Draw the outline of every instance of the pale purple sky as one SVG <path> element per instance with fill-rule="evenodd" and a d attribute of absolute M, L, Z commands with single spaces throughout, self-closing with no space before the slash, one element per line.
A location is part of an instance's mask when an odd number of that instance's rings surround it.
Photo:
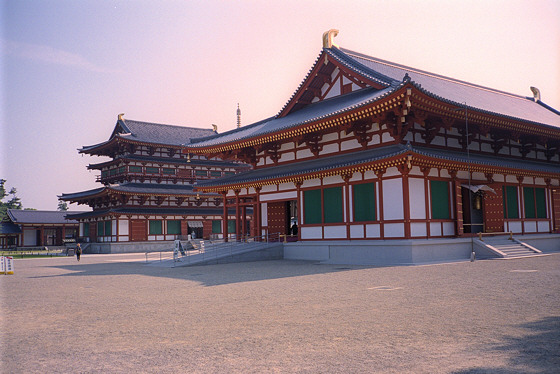
<path fill-rule="evenodd" d="M 107 140 L 120 113 L 125 112 L 125 118 L 143 121 L 208 128 L 215 123 L 220 132 L 235 128 L 237 103 L 242 109 L 242 124 L 246 125 L 276 114 L 293 94 L 321 51 L 321 34 L 332 27 L 341 30 L 334 42 L 342 47 L 394 62 L 513 93 L 532 96 L 529 86 L 539 87 L 544 103 L 560 109 L 560 0 L 379 1 L 242 1 L 202 1 L 4 0 L 0 6 L 1 47 L 0 100 L 0 177 L 8 180 L 7 187 L 16 187 L 24 207 L 48 210 L 57 209 L 57 195 L 100 187 L 95 181 L 98 172 L 85 170 L 87 165 L 105 159 L 78 155 L 77 148 Z M 89 208 L 72 204 L 72 210 Z"/>

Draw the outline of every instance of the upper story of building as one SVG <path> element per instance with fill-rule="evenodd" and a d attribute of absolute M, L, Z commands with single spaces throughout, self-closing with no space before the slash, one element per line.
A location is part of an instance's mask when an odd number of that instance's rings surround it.
<path fill-rule="evenodd" d="M 96 180 L 104 185 L 124 183 L 193 184 L 199 180 L 211 179 L 231 175 L 250 167 L 237 161 L 233 162 L 209 158 L 204 155 L 194 155 L 180 152 L 193 138 L 207 136 L 215 134 L 215 130 L 161 124 L 129 120 L 120 115 L 109 140 L 98 144 L 82 147 L 78 152 L 85 154 L 110 157 L 107 161 L 88 165 L 88 169 L 101 171 Z"/>

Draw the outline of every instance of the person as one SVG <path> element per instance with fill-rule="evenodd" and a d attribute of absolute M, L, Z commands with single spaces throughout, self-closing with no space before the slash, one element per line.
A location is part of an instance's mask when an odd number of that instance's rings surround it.
<path fill-rule="evenodd" d="M 292 232 L 292 236 L 297 236 L 298 232 L 297 222 L 296 224 L 294 221 L 294 225 L 293 223 L 291 230 Z"/>
<path fill-rule="evenodd" d="M 191 239 L 196 239 L 196 236 L 195 231 L 192 231 L 191 235 Z"/>
<path fill-rule="evenodd" d="M 80 258 L 82 253 L 82 249 L 80 243 L 78 243 L 76 249 L 77 262 L 78 261 L 80 261 Z"/>

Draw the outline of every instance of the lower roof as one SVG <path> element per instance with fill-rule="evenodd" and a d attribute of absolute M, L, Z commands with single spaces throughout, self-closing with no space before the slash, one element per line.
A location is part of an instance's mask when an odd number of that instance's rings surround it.
<path fill-rule="evenodd" d="M 384 161 L 393 158 L 397 158 L 406 154 L 417 155 L 422 157 L 461 163 L 505 169 L 522 170 L 538 173 L 555 174 L 560 178 L 560 164 L 555 163 L 531 161 L 502 156 L 496 156 L 468 153 L 457 150 L 448 150 L 399 144 L 394 144 L 340 155 L 338 154 L 326 157 L 271 167 L 265 167 L 214 180 L 199 182 L 197 187 L 203 190 L 209 189 L 214 190 L 221 186 L 230 186 L 262 182 L 269 180 L 280 180 L 284 178 L 311 175 L 332 170 L 350 168 L 372 163 Z"/>
<path fill-rule="evenodd" d="M 193 216 L 200 216 L 202 220 L 202 216 L 223 216 L 223 207 L 211 208 L 199 208 L 195 207 L 189 208 L 147 208 L 125 207 L 123 208 L 112 208 L 74 214 L 69 214 L 67 217 L 75 220 L 87 218 L 100 217 L 114 214 L 117 215 L 170 215 Z M 228 214 L 235 214 L 235 209 L 228 209 Z M 251 212 L 251 209 L 247 209 L 248 212 Z"/>
<path fill-rule="evenodd" d="M 66 218 L 66 215 L 70 212 L 66 211 L 52 211 L 30 210 L 8 209 L 7 214 L 9 219 L 15 224 L 77 224 L 77 222 Z M 82 212 L 75 212 L 78 213 L 84 213 Z"/>

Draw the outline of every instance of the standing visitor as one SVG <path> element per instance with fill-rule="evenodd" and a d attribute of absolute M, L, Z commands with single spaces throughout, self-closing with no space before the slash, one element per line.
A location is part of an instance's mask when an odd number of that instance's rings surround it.
<path fill-rule="evenodd" d="M 78 261 L 80 261 L 80 257 L 82 253 L 82 251 L 80 243 L 78 243 L 76 249 L 77 262 Z"/>

